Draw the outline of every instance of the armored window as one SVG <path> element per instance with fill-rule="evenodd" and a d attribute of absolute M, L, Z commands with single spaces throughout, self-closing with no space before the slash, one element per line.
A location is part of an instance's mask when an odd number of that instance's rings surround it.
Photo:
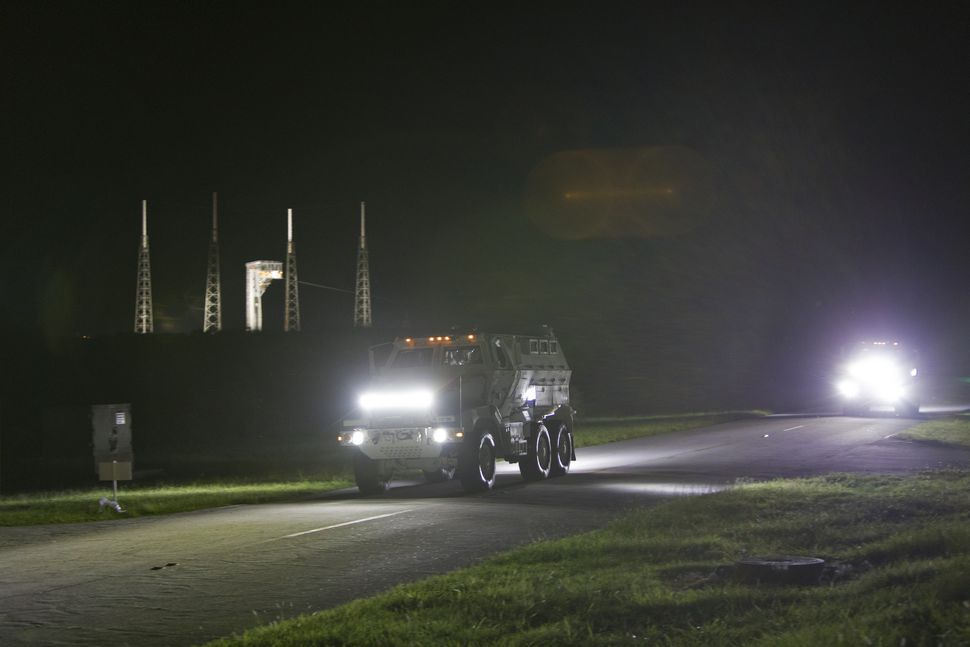
<path fill-rule="evenodd" d="M 463 346 L 455 348 L 445 348 L 443 352 L 442 363 L 446 366 L 463 366 L 483 363 L 482 354 L 478 346 Z"/>
<path fill-rule="evenodd" d="M 126 416 L 124 411 L 115 412 L 115 425 L 122 425 L 126 424 Z"/>
<path fill-rule="evenodd" d="M 434 349 L 432 348 L 421 348 L 417 349 L 406 349 L 398 352 L 393 361 L 393 368 L 413 368 L 430 366 L 432 362 Z"/>
<path fill-rule="evenodd" d="M 558 353 L 558 342 L 554 340 L 550 340 L 549 343 L 549 352 L 554 354 Z"/>
<path fill-rule="evenodd" d="M 548 340 L 541 340 L 539 343 L 540 347 L 539 352 L 542 354 L 549 354 L 549 344 Z"/>
<path fill-rule="evenodd" d="M 529 339 L 529 354 L 537 354 L 539 351 L 539 347 L 538 340 L 534 339 Z"/>
<path fill-rule="evenodd" d="M 506 369 L 510 367 L 511 361 L 504 348 L 500 345 L 500 341 L 496 339 L 493 348 L 493 354 L 496 365 L 499 369 Z"/>

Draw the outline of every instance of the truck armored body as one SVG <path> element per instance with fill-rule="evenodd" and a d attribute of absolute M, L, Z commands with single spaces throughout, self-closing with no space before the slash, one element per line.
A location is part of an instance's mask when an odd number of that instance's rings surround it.
<path fill-rule="evenodd" d="M 477 333 L 439 336 L 398 338 L 393 342 L 370 349 L 371 377 L 369 388 L 359 396 L 360 419 L 346 420 L 337 442 L 355 447 L 354 468 L 357 486 L 363 494 L 384 493 L 395 470 L 421 469 L 429 481 L 444 481 L 457 476 L 466 492 L 490 490 L 496 482 L 496 459 L 518 464 L 521 475 L 528 480 L 539 480 L 567 473 L 575 456 L 573 436 L 575 413 L 569 403 L 570 369 L 559 342 L 549 328 L 540 336 Z"/>

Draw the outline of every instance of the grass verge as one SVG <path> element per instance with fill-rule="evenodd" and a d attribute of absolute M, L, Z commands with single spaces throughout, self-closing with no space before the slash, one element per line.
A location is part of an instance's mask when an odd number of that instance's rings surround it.
<path fill-rule="evenodd" d="M 954 470 L 903 477 L 842 475 L 744 485 L 718 494 L 677 500 L 651 509 L 635 511 L 602 530 L 560 540 L 526 546 L 461 571 L 394 588 L 385 594 L 255 629 L 212 645 L 540 645 L 622 645 L 626 644 L 806 646 L 813 645 L 968 645 L 970 636 L 970 474 Z M 747 555 L 813 555 L 829 561 L 819 585 L 748 585 L 735 576 L 732 564 Z"/>
<path fill-rule="evenodd" d="M 944 419 L 934 420 L 921 423 L 902 432 L 896 437 L 924 441 L 933 441 L 966 447 L 970 447 L 970 416 L 965 414 Z"/>
<path fill-rule="evenodd" d="M 215 482 L 147 487 L 134 483 L 123 486 L 119 497 L 125 511 L 121 516 L 110 508 L 99 509 L 98 500 L 103 496 L 111 497 L 111 489 L 103 486 L 89 489 L 60 492 L 45 492 L 0 497 L 0 527 L 45 524 L 83 522 L 182 512 L 228 505 L 275 502 L 352 486 L 352 477 L 346 473 L 310 480 L 249 482 L 245 483 Z M 581 447 L 702 427 L 765 414 L 755 411 L 741 411 L 627 418 L 593 418 L 583 421 L 576 435 L 577 446 Z"/>
<path fill-rule="evenodd" d="M 652 436 L 704 427 L 738 420 L 765 416 L 769 412 L 758 410 L 679 414 L 677 415 L 609 418 L 605 417 L 581 418 L 577 426 L 574 439 L 577 447 L 589 446 L 630 439 Z"/>
<path fill-rule="evenodd" d="M 16 526 L 94 521 L 173 513 L 238 504 L 266 503 L 292 499 L 351 486 L 353 482 L 344 476 L 320 479 L 265 483 L 208 483 L 144 487 L 134 484 L 120 489 L 118 498 L 125 512 L 121 515 L 109 508 L 100 509 L 98 501 L 102 497 L 112 498 L 111 487 L 106 487 L 60 492 L 18 495 L 0 497 L 0 526 Z"/>

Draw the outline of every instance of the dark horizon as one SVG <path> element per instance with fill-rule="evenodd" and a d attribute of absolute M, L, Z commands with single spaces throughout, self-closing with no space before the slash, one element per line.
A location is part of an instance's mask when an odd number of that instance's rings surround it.
<path fill-rule="evenodd" d="M 353 289 L 359 201 L 367 201 L 375 323 L 382 326 L 519 325 L 547 323 L 577 337 L 626 334 L 648 341 L 665 362 L 697 362 L 724 352 L 771 365 L 863 336 L 902 337 L 943 357 L 964 357 L 970 308 L 967 290 L 968 123 L 967 29 L 954 6 L 940 4 L 913 16 L 905 6 L 862 5 L 838 11 L 755 3 L 741 7 L 686 10 L 673 5 L 550 12 L 541 7 L 489 12 L 443 4 L 413 11 L 379 4 L 331 10 L 292 3 L 271 9 L 217 4 L 49 5 L 6 3 L 1 49 L 8 83 L 7 210 L 1 237 L 7 277 L 16 276 L 6 307 L 5 328 L 43 330 L 49 337 L 122 333 L 132 328 L 141 199 L 148 199 L 157 331 L 200 329 L 212 191 L 219 191 L 225 328 L 243 329 L 243 262 L 258 259 L 284 260 L 286 208 L 293 208 L 301 281 Z M 590 212 L 536 211 L 535 184 L 555 156 L 572 151 L 598 160 L 623 151 L 670 151 L 687 150 L 698 165 L 671 177 L 676 160 L 668 156 L 631 179 L 623 164 L 607 169 L 592 188 Z M 300 286 L 304 330 L 352 324 L 352 295 Z M 676 208 L 661 214 L 653 203 L 633 197 L 679 181 Z M 603 218 L 593 234 L 570 233 L 569 218 Z M 587 171 L 561 170 L 562 183 L 589 179 Z M 267 308 L 266 320 L 282 319 L 282 308 Z M 679 223 L 667 232 L 658 226 L 661 216 Z"/>

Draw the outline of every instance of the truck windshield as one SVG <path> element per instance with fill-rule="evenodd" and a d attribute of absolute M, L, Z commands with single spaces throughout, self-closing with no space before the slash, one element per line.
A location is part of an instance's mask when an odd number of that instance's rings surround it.
<path fill-rule="evenodd" d="M 480 350 L 477 346 L 463 346 L 455 348 L 445 348 L 443 354 L 442 363 L 446 366 L 463 366 L 483 363 L 482 354 Z"/>
<path fill-rule="evenodd" d="M 434 348 L 419 348 L 417 349 L 406 349 L 398 351 L 393 360 L 392 368 L 412 368 L 427 367 L 431 365 L 433 357 Z"/>

